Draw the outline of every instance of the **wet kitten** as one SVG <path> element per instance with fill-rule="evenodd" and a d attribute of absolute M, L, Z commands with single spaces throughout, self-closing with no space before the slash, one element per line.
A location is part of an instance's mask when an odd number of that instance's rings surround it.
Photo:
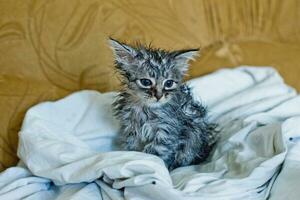
<path fill-rule="evenodd" d="M 114 52 L 116 67 L 121 74 L 123 78 L 122 82 L 124 86 L 113 105 L 116 116 L 120 121 L 121 125 L 121 141 L 123 148 L 127 150 L 140 151 L 156 155 L 163 159 L 167 167 L 171 170 L 177 167 L 198 163 L 204 160 L 208 155 L 215 140 L 215 125 L 208 122 L 206 115 L 206 110 L 200 103 L 193 100 L 188 86 L 183 83 L 183 77 L 188 68 L 188 61 L 196 56 L 199 50 L 195 49 L 175 51 L 170 52 L 158 49 L 147 48 L 140 45 L 133 47 L 112 39 L 111 38 L 110 42 Z"/>

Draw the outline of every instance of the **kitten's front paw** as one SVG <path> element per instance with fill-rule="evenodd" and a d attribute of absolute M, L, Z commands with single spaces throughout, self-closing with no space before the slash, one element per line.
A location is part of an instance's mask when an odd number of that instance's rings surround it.
<path fill-rule="evenodd" d="M 174 156 L 171 151 L 170 153 L 167 148 L 163 146 L 155 145 L 154 145 L 150 143 L 145 146 L 143 152 L 146 153 L 158 156 L 159 157 L 163 160 L 167 168 L 170 170 L 171 163 L 175 162 L 174 161 Z M 172 168 L 173 170 L 173 167 Z"/>
<path fill-rule="evenodd" d="M 174 162 L 173 164 L 175 167 L 186 166 L 190 164 L 191 164 L 192 160 L 194 159 L 194 155 L 184 152 L 182 152 L 180 151 L 176 153 Z"/>
<path fill-rule="evenodd" d="M 178 167 L 177 164 L 176 164 L 172 163 L 174 164 L 169 164 L 167 167 L 169 171 L 171 171 Z"/>
<path fill-rule="evenodd" d="M 159 156 L 159 155 L 154 146 L 155 145 L 149 144 L 145 145 L 145 146 L 143 150 L 144 154 L 145 153 L 156 155 Z"/>

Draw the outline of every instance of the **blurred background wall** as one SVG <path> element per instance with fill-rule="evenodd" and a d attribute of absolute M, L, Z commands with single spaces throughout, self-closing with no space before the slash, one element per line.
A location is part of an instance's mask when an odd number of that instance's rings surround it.
<path fill-rule="evenodd" d="M 74 91 L 85 89 L 95 89 L 103 92 L 118 89 L 118 81 L 114 73 L 112 53 L 108 46 L 107 40 L 109 36 L 129 43 L 139 41 L 143 43 L 167 49 L 173 49 L 202 47 L 201 58 L 192 63 L 189 79 L 225 67 L 234 67 L 242 65 L 273 66 L 279 70 L 286 82 L 299 90 L 300 86 L 300 1 L 296 0 L 188 0 L 53 0 L 0 0 L 0 153 L 0 170 L 15 164 L 18 160 L 16 154 L 18 139 L 17 134 L 26 110 L 31 106 L 41 101 L 58 99 Z"/>

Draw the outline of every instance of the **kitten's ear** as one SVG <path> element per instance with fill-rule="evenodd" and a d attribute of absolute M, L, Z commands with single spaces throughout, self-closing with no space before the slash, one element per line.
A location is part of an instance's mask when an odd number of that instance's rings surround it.
<path fill-rule="evenodd" d="M 119 64 L 124 65 L 124 67 L 133 65 L 136 61 L 135 56 L 137 55 L 137 51 L 134 48 L 127 45 L 111 38 L 109 40 L 110 45 L 113 50 L 116 62 Z"/>
<path fill-rule="evenodd" d="M 176 63 L 175 67 L 176 66 L 179 69 L 182 74 L 185 74 L 188 70 L 188 62 L 191 60 L 195 60 L 196 57 L 199 56 L 199 49 L 189 49 L 187 50 L 181 50 L 173 52 L 174 59 Z"/>

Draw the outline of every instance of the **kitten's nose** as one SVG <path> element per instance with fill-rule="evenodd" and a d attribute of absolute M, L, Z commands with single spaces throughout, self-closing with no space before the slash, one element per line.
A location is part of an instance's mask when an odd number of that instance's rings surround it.
<path fill-rule="evenodd" d="M 162 97 L 164 95 L 161 93 L 157 93 L 157 92 L 154 94 L 158 102 Z"/>

